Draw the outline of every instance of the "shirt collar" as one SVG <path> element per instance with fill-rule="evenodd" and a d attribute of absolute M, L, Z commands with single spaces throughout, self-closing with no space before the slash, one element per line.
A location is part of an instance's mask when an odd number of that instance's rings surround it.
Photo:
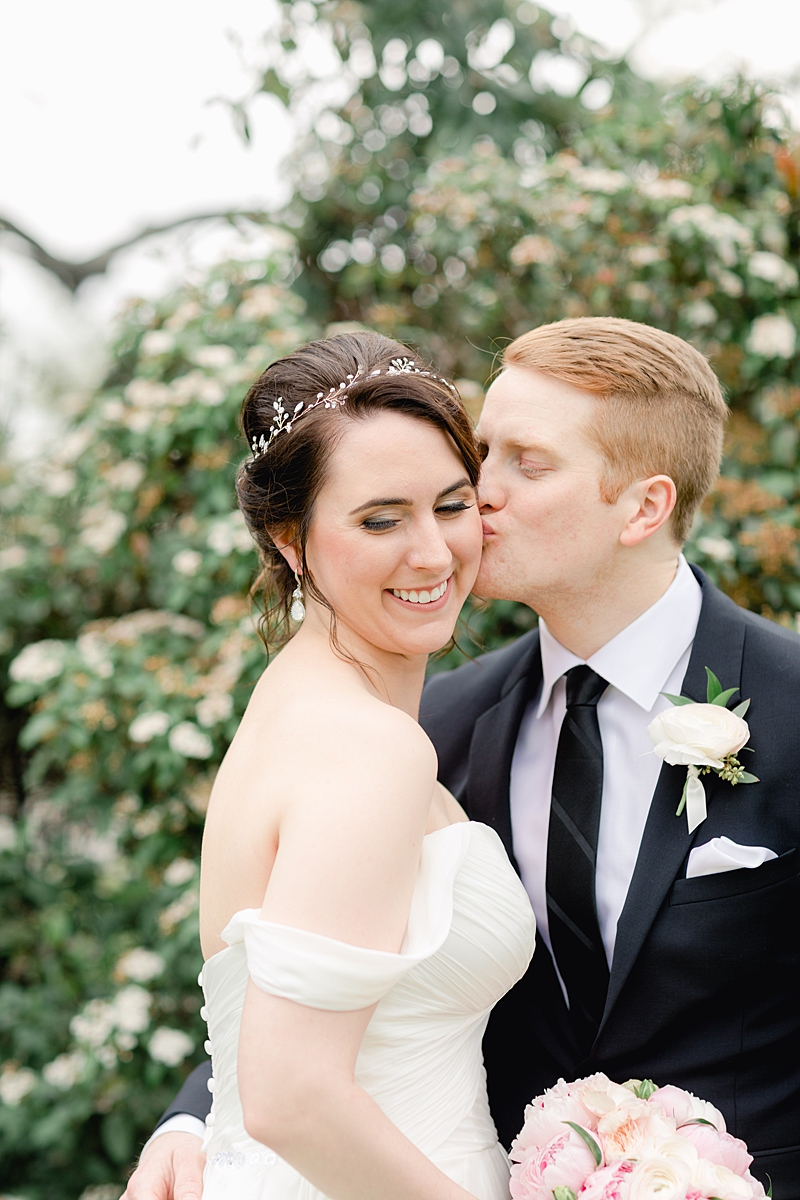
<path fill-rule="evenodd" d="M 539 624 L 543 677 L 542 688 L 536 716 L 541 717 L 547 707 L 555 683 L 572 667 L 585 663 L 646 712 L 650 712 L 675 667 L 694 639 L 702 604 L 702 590 L 684 556 L 680 555 L 676 575 L 670 586 L 660 599 L 587 660 L 580 659 L 558 642 L 541 618 Z"/>

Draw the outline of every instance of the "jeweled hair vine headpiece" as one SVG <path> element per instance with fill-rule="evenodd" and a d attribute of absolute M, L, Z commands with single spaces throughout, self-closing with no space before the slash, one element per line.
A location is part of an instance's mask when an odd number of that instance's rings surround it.
<path fill-rule="evenodd" d="M 308 404 L 298 403 L 290 415 L 284 407 L 283 398 L 279 396 L 273 403 L 274 416 L 267 434 L 253 435 L 251 445 L 254 461 L 264 454 L 279 434 L 291 432 L 294 423 L 320 405 L 332 410 L 346 403 L 346 393 L 355 383 L 384 374 L 384 368 L 376 368 L 366 376 L 360 364 L 354 374 L 348 374 L 345 380 L 331 387 L 328 393 L 319 392 L 314 402 Z M 434 379 L 444 384 L 457 395 L 457 390 L 451 382 L 429 370 L 418 367 L 413 359 L 403 357 L 392 359 L 385 371 L 386 375 L 417 374 Z"/>

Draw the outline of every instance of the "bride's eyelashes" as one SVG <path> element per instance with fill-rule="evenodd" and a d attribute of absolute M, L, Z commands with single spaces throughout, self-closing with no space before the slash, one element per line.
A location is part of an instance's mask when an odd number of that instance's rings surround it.
<path fill-rule="evenodd" d="M 367 518 L 361 522 L 361 527 L 369 532 L 383 532 L 397 527 L 401 522 L 401 518 L 376 516 Z M 465 501 L 452 501 L 438 507 L 434 510 L 436 514 L 446 518 L 458 515 L 472 508 L 475 504 Z"/>

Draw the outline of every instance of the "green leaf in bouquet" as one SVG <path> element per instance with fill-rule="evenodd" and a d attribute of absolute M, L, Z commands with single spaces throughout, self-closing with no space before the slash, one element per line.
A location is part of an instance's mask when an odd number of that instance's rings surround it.
<path fill-rule="evenodd" d="M 569 1187 L 565 1185 L 559 1185 L 553 1189 L 553 1194 L 554 1200 L 577 1200 L 576 1193 Z"/>
<path fill-rule="evenodd" d="M 591 1133 L 576 1123 L 569 1121 L 563 1122 L 574 1130 L 584 1141 L 592 1153 L 599 1168 L 602 1164 L 603 1158 L 602 1152 L 596 1140 L 592 1137 Z"/>
<path fill-rule="evenodd" d="M 636 1096 L 641 1099 L 646 1100 L 658 1090 L 657 1086 L 651 1079 L 643 1079 L 635 1089 Z"/>
<path fill-rule="evenodd" d="M 717 1126 L 712 1122 L 706 1119 L 697 1117 L 699 1118 L 693 1118 L 681 1124 L 678 1128 L 682 1128 L 691 1125 L 700 1125 L 709 1126 L 717 1130 Z"/>

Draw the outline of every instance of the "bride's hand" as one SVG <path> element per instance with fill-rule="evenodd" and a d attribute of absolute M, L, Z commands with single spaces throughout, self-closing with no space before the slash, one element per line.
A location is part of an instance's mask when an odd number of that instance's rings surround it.
<path fill-rule="evenodd" d="M 145 1149 L 121 1199 L 126 1200 L 201 1200 L 203 1189 L 203 1172 L 205 1159 L 200 1138 L 190 1133 L 175 1132 L 164 1134 L 157 1138 Z"/>

